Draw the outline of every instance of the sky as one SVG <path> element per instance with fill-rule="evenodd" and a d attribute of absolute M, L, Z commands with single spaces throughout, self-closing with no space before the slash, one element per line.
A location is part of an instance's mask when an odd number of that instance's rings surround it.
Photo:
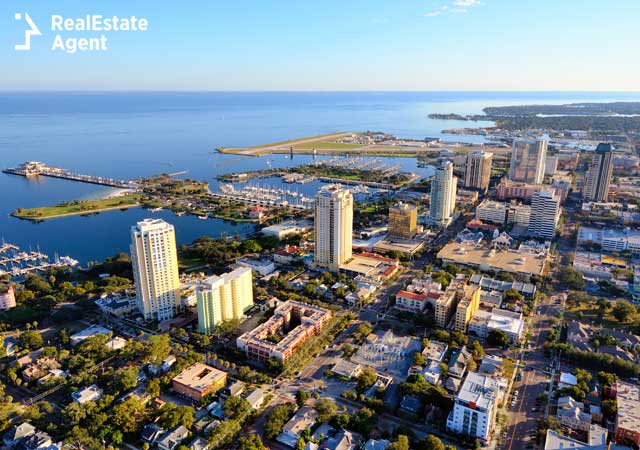
<path fill-rule="evenodd" d="M 640 90 L 640 26 L 640 1 L 636 0 L 293 0 L 2 0 L 0 23 L 0 90 L 373 90 L 636 91 Z M 150 24 L 147 32 L 106 32 L 108 51 L 68 53 L 50 50 L 57 34 L 63 39 L 99 37 L 101 32 L 51 31 L 52 14 L 75 18 L 90 14 L 145 17 Z M 31 51 L 16 51 L 13 45 L 25 42 L 25 13 L 30 16 L 43 35 L 31 37 Z M 22 20 L 16 20 L 15 13 L 22 13 Z"/>

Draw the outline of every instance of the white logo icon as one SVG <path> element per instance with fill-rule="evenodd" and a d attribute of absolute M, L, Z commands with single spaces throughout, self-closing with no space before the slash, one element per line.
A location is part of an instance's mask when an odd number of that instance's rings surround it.
<path fill-rule="evenodd" d="M 24 50 L 31 50 L 31 36 L 41 36 L 42 34 L 38 28 L 30 17 L 28 13 L 24 13 L 24 18 L 30 28 L 25 31 L 25 44 L 16 44 L 14 47 L 15 50 L 23 51 Z M 21 13 L 14 13 L 15 20 L 22 20 L 23 16 Z"/>

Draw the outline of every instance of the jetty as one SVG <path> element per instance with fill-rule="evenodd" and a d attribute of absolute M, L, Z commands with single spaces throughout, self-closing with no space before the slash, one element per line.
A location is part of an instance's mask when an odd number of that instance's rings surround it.
<path fill-rule="evenodd" d="M 31 177 L 44 176 L 63 179 L 80 182 L 112 187 L 127 189 L 135 189 L 139 186 L 135 181 L 118 180 L 110 178 L 74 173 L 61 168 L 47 166 L 44 162 L 30 161 L 22 164 L 16 168 L 3 169 L 4 173 L 22 176 L 29 178 Z"/>
<path fill-rule="evenodd" d="M 3 240 L 0 249 L 0 276 L 7 275 L 14 277 L 23 276 L 32 272 L 43 272 L 51 268 L 66 267 L 73 267 L 79 263 L 75 260 L 67 256 L 60 257 L 56 255 L 52 258 L 38 250 L 34 251 L 22 251 L 18 246 L 6 243 Z"/>

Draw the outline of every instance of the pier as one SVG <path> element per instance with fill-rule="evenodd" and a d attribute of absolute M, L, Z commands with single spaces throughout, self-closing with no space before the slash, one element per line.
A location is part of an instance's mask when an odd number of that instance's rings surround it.
<path fill-rule="evenodd" d="M 21 251 L 18 246 L 3 242 L 0 246 L 0 276 L 7 274 L 13 277 L 23 276 L 33 272 L 43 272 L 51 268 L 64 267 L 72 267 L 78 264 L 78 261 L 66 256 L 58 257 L 57 255 L 51 260 L 49 256 L 39 251 Z"/>
<path fill-rule="evenodd" d="M 19 167 L 4 169 L 4 173 L 29 177 L 45 176 L 105 186 L 127 189 L 135 189 L 139 186 L 135 182 L 95 176 L 74 173 L 61 168 L 50 167 L 41 162 L 32 161 L 23 163 Z"/>

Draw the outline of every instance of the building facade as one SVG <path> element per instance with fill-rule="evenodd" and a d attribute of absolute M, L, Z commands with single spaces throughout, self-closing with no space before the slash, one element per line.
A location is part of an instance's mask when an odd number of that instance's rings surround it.
<path fill-rule="evenodd" d="M 196 290 L 198 314 L 198 332 L 205 334 L 211 334 L 214 330 L 216 325 L 224 321 L 234 319 L 241 319 L 245 311 L 253 305 L 253 282 L 251 268 L 239 268 L 231 272 L 226 273 L 221 276 L 211 276 L 198 284 Z"/>
<path fill-rule="evenodd" d="M 493 153 L 479 151 L 477 152 L 472 152 L 467 155 L 465 168 L 464 187 L 479 190 L 485 193 L 489 186 L 491 174 Z"/>
<path fill-rule="evenodd" d="M 180 297 L 180 285 L 174 227 L 161 219 L 145 219 L 131 228 L 131 253 L 138 308 L 146 320 L 156 320 L 161 321 L 169 319 L 175 316 Z"/>
<path fill-rule="evenodd" d="M 583 195 L 585 199 L 589 201 L 604 202 L 608 202 L 609 191 L 613 168 L 612 157 L 613 153 L 611 144 L 600 143 L 593 155 L 592 159 L 585 177 L 585 181 Z"/>
<path fill-rule="evenodd" d="M 454 407 L 447 419 L 447 429 L 455 433 L 462 434 L 478 439 L 484 443 L 489 442 L 494 428 L 498 404 L 503 397 L 506 387 L 506 380 L 483 375 L 473 372 L 469 372 L 462 386 L 455 399 Z"/>
<path fill-rule="evenodd" d="M 15 293 L 13 287 L 9 284 L 5 285 L 0 285 L 0 311 L 8 310 L 16 307 Z"/>
<path fill-rule="evenodd" d="M 507 212 L 507 203 L 492 201 L 487 199 L 481 202 L 476 209 L 476 218 L 484 222 L 490 222 L 496 224 L 502 225 L 505 223 Z"/>
<path fill-rule="evenodd" d="M 458 295 L 462 296 L 462 298 L 457 305 L 454 326 L 455 330 L 465 333 L 467 332 L 468 325 L 476 311 L 480 308 L 480 302 L 481 290 L 479 286 L 475 285 L 467 285 L 459 291 Z"/>
<path fill-rule="evenodd" d="M 559 221 L 560 215 L 560 207 L 561 199 L 554 188 L 550 190 L 544 190 L 539 192 L 532 197 L 531 204 L 531 209 L 528 233 L 535 237 L 547 239 L 552 239 Z"/>
<path fill-rule="evenodd" d="M 318 267 L 322 267 L 334 271 L 338 271 L 340 266 L 352 258 L 353 197 L 350 191 L 345 189 L 340 189 L 334 186 L 330 186 L 318 192 L 315 201 L 315 263 Z"/>
<path fill-rule="evenodd" d="M 449 161 L 445 161 L 441 166 L 436 169 L 431 184 L 430 207 L 430 219 L 435 223 L 444 226 L 448 225 L 455 210 L 457 187 L 457 179 L 453 174 L 453 163 Z"/>
<path fill-rule="evenodd" d="M 417 229 L 417 206 L 401 202 L 389 208 L 389 221 L 388 234 L 390 238 L 411 239 L 415 237 Z"/>
<path fill-rule="evenodd" d="M 547 140 L 521 139 L 514 141 L 512 151 L 509 172 L 509 177 L 512 181 L 535 184 L 542 184 L 544 177 L 547 148 Z"/>

